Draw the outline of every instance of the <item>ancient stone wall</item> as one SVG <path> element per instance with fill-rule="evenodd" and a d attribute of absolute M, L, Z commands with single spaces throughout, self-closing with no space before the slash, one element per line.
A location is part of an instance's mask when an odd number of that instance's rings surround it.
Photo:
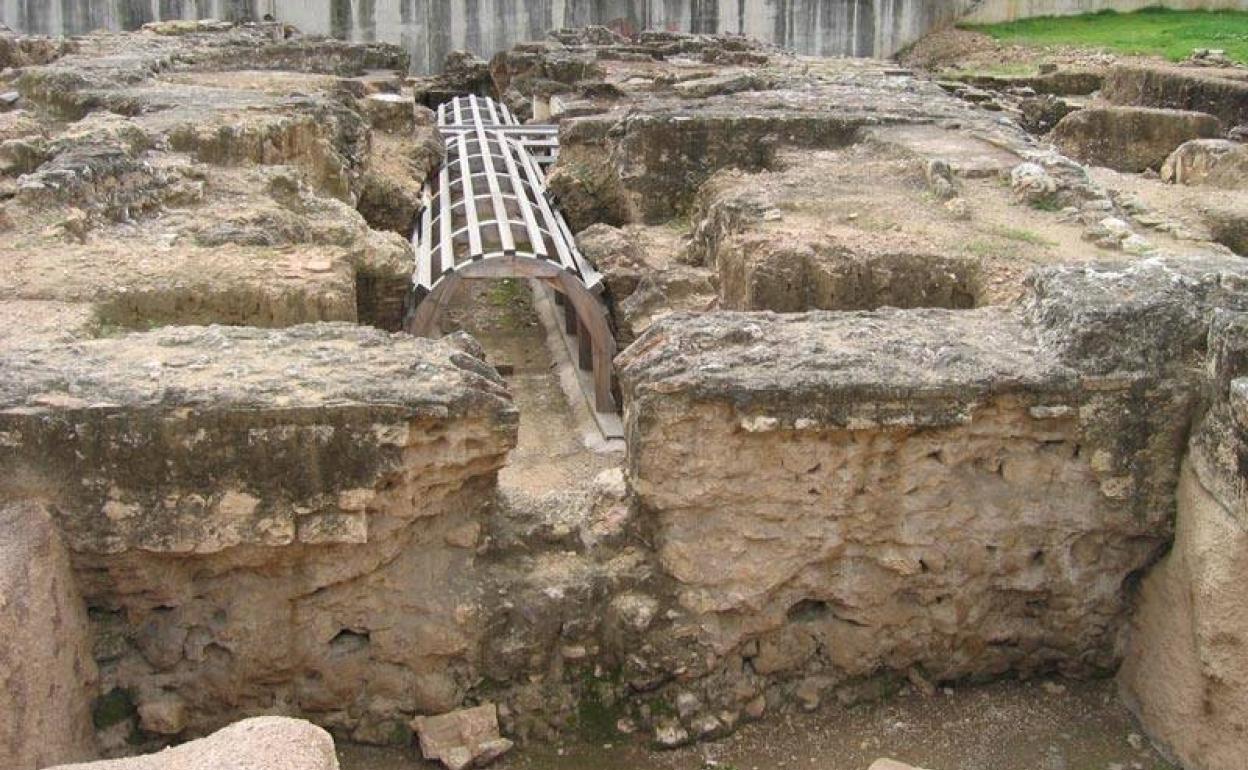
<path fill-rule="evenodd" d="M 1245 464 L 1248 460 L 1248 362 L 1245 346 L 1248 335 L 1248 315 L 1227 313 L 1218 316 L 1210 333 L 1211 406 L 1194 435 L 1178 488 L 1177 532 L 1172 550 L 1143 581 L 1138 609 L 1131 623 L 1129 644 L 1119 679 L 1124 697 L 1137 714 L 1153 739 L 1186 767 L 1221 770 L 1239 767 L 1248 751 L 1248 714 L 1242 694 L 1248 682 L 1248 614 L 1241 592 L 1248 577 L 1248 496 L 1245 487 Z"/>
<path fill-rule="evenodd" d="M 390 741 L 412 715 L 453 708 L 469 680 L 462 669 L 480 631 L 473 566 L 483 507 L 489 505 L 497 471 L 515 440 L 516 414 L 494 370 L 448 345 L 344 325 L 316 325 L 280 331 L 194 326 L 60 346 L 18 348 L 5 352 L 0 414 L 0 499 L 36 499 L 51 508 L 72 554 L 76 577 L 90 611 L 102 684 L 96 724 L 123 740 L 139 725 L 149 735 L 201 734 L 247 712 L 300 713 L 361 740 Z"/>
<path fill-rule="evenodd" d="M 673 580 L 689 637 L 759 674 L 800 681 L 799 693 L 824 690 L 884 671 L 918 671 L 941 680 L 1052 670 L 1078 674 L 1112 670 L 1120 660 L 1132 585 L 1160 554 L 1171 536 L 1174 489 L 1198 386 L 1189 367 L 1202 348 L 1213 308 L 1247 303 L 1242 264 L 1227 260 L 1039 271 L 1023 307 L 954 312 L 930 310 L 788 315 L 724 313 L 670 317 L 655 324 L 621 357 L 631 487 L 653 535 L 660 567 Z"/>
<path fill-rule="evenodd" d="M 24 501 L 0 505 L 0 598 L 0 717 L 0 756 L 11 770 L 35 770 L 50 764 L 92 758 L 96 749 L 91 709 L 97 682 L 86 612 L 78 591 L 66 549 L 48 511 L 36 502 Z"/>

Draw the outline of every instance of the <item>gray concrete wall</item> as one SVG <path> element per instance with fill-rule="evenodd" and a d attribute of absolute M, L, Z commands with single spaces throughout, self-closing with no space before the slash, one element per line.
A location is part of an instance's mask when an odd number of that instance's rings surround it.
<path fill-rule="evenodd" d="M 304 30 L 355 40 L 391 42 L 404 45 L 411 53 L 415 72 L 435 71 L 449 50 L 467 48 L 486 56 L 522 40 L 542 37 L 552 27 L 603 24 L 624 32 L 648 28 L 745 34 L 813 55 L 889 56 L 926 33 L 969 12 L 971 21 L 992 22 L 1041 15 L 1083 13 L 1108 8 L 1131 10 L 1161 2 L 1174 7 L 1248 8 L 1248 0 L 875 0 L 0 0 L 0 21 L 21 31 L 44 34 L 80 34 L 97 28 L 133 29 L 149 21 L 180 18 L 259 18 L 269 13 Z"/>
<path fill-rule="evenodd" d="M 552 27 L 603 24 L 624 32 L 652 28 L 704 32 L 729 32 L 746 34 L 814 55 L 889 55 L 935 26 L 954 20 L 962 0 L 0 0 L 0 21 L 21 31 L 45 34 L 80 34 L 96 28 L 133 29 L 149 21 L 176 18 L 258 18 L 269 12 L 303 30 L 357 40 L 377 40 L 402 44 L 412 53 L 413 68 L 419 72 L 435 70 L 448 51 L 465 47 L 485 56 L 521 40 L 540 38 Z"/>

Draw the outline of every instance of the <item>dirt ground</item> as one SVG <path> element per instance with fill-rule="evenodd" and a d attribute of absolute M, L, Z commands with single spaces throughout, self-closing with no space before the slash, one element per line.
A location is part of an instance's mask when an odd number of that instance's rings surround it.
<path fill-rule="evenodd" d="M 697 770 L 704 767 L 725 770 L 771 770 L 809 768 L 824 770 L 865 770 L 874 759 L 885 755 L 932 770 L 1172 770 L 1173 766 L 1148 745 L 1135 721 L 1118 700 L 1112 680 L 1085 682 L 1000 682 L 988 685 L 941 690 L 929 698 L 912 691 L 881 702 L 845 708 L 831 703 L 812 713 L 792 713 L 747 726 L 724 739 L 671 751 L 653 751 L 630 737 L 600 746 L 571 741 L 557 747 L 526 747 L 516 750 L 492 767 L 501 770 L 622 770 L 641 767 L 662 770 Z M 420 760 L 416 749 L 386 749 L 340 744 L 339 755 L 343 770 L 425 770 L 437 765 Z"/>
<path fill-rule="evenodd" d="M 1011 75 L 1036 75 L 1041 63 L 1050 63 L 1064 69 L 1102 69 L 1117 63 L 1144 62 L 1164 62 L 1162 57 L 1133 56 L 1071 46 L 1029 46 L 1000 42 L 981 32 L 951 28 L 928 35 L 898 55 L 898 60 L 907 66 L 936 73 L 953 72 Z"/>
<path fill-rule="evenodd" d="M 500 490 L 532 496 L 589 488 L 597 472 L 622 462 L 622 452 L 594 452 L 586 446 L 561 385 L 557 365 L 546 343 L 543 328 L 535 311 L 531 290 L 526 283 L 509 278 L 496 281 L 470 281 L 448 309 L 447 331 L 467 330 L 483 345 L 489 362 L 501 368 L 520 412 L 518 443 L 500 474 Z"/>

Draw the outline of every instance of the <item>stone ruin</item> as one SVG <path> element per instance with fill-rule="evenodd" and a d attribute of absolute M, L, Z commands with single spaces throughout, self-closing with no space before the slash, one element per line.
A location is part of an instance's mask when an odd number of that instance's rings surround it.
<path fill-rule="evenodd" d="M 480 752 L 430 748 L 452 766 L 581 726 L 638 729 L 666 747 L 717 737 L 791 707 L 884 696 L 900 682 L 943 683 L 1053 673 L 1082 678 L 1112 674 L 1155 743 L 1189 769 L 1237 770 L 1248 753 L 1248 609 L 1238 592 L 1248 570 L 1248 265 L 1243 256 L 1243 183 L 1186 223 L 1119 194 L 1097 173 L 1023 129 L 1010 110 L 984 110 L 982 96 L 883 61 L 798 58 L 733 37 L 567 30 L 481 62 L 462 55 L 438 78 L 409 78 L 399 49 L 307 38 L 281 26 L 199 23 L 56 41 L 0 34 L 0 68 L 11 106 L 0 118 L 0 630 L 0 755 L 21 770 L 183 744 L 172 751 L 199 763 L 239 746 L 273 746 L 298 767 L 336 767 L 329 737 L 383 745 L 457 737 Z M 560 148 L 548 189 L 608 288 L 625 447 L 622 465 L 579 483 L 572 504 L 505 510 L 498 481 L 517 445 L 520 411 L 507 381 L 464 334 L 430 341 L 405 334 L 421 191 L 445 152 L 430 106 L 469 92 L 499 98 L 516 114 L 559 123 Z M 1101 105 L 1064 117 L 1051 136 L 1065 152 L 1098 164 L 1124 123 L 1096 111 L 1128 111 L 1151 139 L 1130 162 L 1168 166 L 1196 186 L 1215 176 L 1187 159 L 1248 113 L 1241 80 L 1161 71 L 1112 73 Z M 470 706 L 476 721 L 444 724 L 440 715 Z"/>

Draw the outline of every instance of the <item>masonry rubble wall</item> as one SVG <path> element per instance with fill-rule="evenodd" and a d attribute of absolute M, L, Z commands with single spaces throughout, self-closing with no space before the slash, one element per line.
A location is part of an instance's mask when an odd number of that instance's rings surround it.
<path fill-rule="evenodd" d="M 279 330 L 191 326 L 73 344 L 46 344 L 4 351 L 0 389 L 0 499 L 28 498 L 49 507 L 69 549 L 78 585 L 88 605 L 101 684 L 95 724 L 120 741 L 141 727 L 147 735 L 202 734 L 248 712 L 300 713 L 354 738 L 379 742 L 405 730 L 411 715 L 453 708 L 470 681 L 465 669 L 481 627 L 472 572 L 482 516 L 507 453 L 515 441 L 516 412 L 495 370 L 450 345 L 343 324 L 324 324 Z"/>
<path fill-rule="evenodd" d="M 1245 487 L 1245 466 L 1248 456 L 1248 314 L 1220 312 L 1211 329 L 1208 361 L 1210 406 L 1193 435 L 1177 492 L 1177 531 L 1173 548 L 1142 583 L 1138 610 L 1132 619 L 1127 653 L 1118 678 L 1123 696 L 1156 744 L 1184 766 L 1204 770 L 1230 770 L 1241 765 L 1248 752 L 1248 711 L 1242 695 L 1248 683 L 1248 610 L 1243 603 L 1243 586 L 1248 577 L 1248 493 Z"/>
<path fill-rule="evenodd" d="M 1112 670 L 1120 663 L 1134 584 L 1163 552 L 1172 535 L 1175 489 L 1191 420 L 1199 402 L 1199 377 L 1194 373 L 1216 307 L 1243 308 L 1248 300 L 1243 263 L 1230 259 L 1151 261 L 1130 267 L 1051 268 L 1034 274 L 1022 305 L 966 311 L 920 310 L 780 315 L 724 312 L 666 318 L 652 326 L 620 359 L 629 449 L 628 480 L 653 536 L 659 566 L 674 583 L 686 636 L 732 667 L 802 683 L 798 691 L 825 690 L 890 671 L 947 680 L 1055 670 L 1076 675 Z"/>

